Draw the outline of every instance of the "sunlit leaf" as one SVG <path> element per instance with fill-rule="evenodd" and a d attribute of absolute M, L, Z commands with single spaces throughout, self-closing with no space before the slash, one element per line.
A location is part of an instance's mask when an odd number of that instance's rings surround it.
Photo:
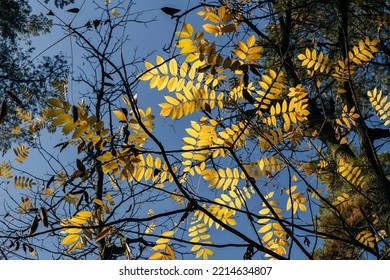
<path fill-rule="evenodd" d="M 65 245 L 68 245 L 73 243 L 77 241 L 80 237 L 78 234 L 72 234 L 68 235 L 63 239 L 61 243 Z"/>

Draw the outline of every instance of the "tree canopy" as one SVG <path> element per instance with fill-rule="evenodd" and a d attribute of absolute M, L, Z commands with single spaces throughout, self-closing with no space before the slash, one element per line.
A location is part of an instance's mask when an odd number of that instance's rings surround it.
<path fill-rule="evenodd" d="M 12 142 L 18 141 L 22 142 L 31 140 L 34 136 L 37 128 L 43 124 L 38 120 L 34 120 L 34 116 L 41 110 L 46 98 L 50 96 L 54 97 L 58 96 L 56 87 L 62 80 L 66 79 L 67 69 L 65 60 L 62 55 L 58 55 L 51 57 L 46 56 L 41 59 L 34 61 L 34 49 L 31 45 L 31 37 L 42 35 L 49 32 L 52 22 L 41 14 L 32 14 L 31 8 L 26 0 L 21 1 L 5 0 L 0 2 L 0 8 L 3 12 L 0 16 L 0 87 L 1 115 L 0 119 L 2 134 L 0 141 L 1 150 L 3 154 L 11 147 Z M 22 123 L 29 124 L 29 129 L 22 129 Z"/>
<path fill-rule="evenodd" d="M 130 52 L 126 32 L 131 25 L 150 22 L 140 14 L 132 12 L 133 1 L 100 1 L 97 15 L 81 26 L 66 23 L 68 30 L 85 53 L 83 70 L 75 80 L 88 88 L 78 96 L 69 99 L 63 86 L 57 96 L 48 98 L 40 113 L 42 122 L 50 129 L 46 133 L 60 133 L 62 138 L 54 147 L 37 144 L 33 147 L 43 155 L 48 167 L 45 174 L 37 176 L 22 169 L 31 148 L 26 144 L 15 146 L 15 158 L 0 165 L 4 186 L 22 189 L 21 197 L 13 197 L 10 189 L 0 230 L 0 252 L 3 258 L 29 258 L 42 257 L 82 259 L 154 259 L 223 258 L 228 251 L 231 259 L 336 259 L 389 258 L 390 210 L 390 189 L 388 164 L 390 109 L 388 98 L 389 53 L 389 4 L 385 1 L 334 0 L 330 1 L 275 1 L 227 0 L 223 1 L 204 1 L 185 10 L 165 6 L 160 13 L 167 14 L 176 25 L 165 37 L 166 48 L 144 58 Z M 194 13 L 204 22 L 200 24 L 186 20 Z M 79 7 L 67 11 L 78 14 Z M 75 155 L 69 160 L 64 153 Z"/>

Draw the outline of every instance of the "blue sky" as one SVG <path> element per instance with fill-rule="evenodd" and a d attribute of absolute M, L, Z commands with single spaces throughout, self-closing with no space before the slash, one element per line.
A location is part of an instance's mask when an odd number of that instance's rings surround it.
<path fill-rule="evenodd" d="M 140 13 L 140 19 L 148 22 L 147 24 L 137 23 L 130 23 L 124 32 L 129 39 L 124 50 L 125 56 L 132 58 L 135 54 L 139 57 L 145 57 L 151 55 L 146 59 L 155 64 L 155 56 L 159 55 L 165 58 L 169 58 L 172 53 L 168 53 L 163 50 L 170 42 L 175 27 L 176 21 L 168 15 L 161 11 L 161 7 L 171 7 L 183 10 L 198 4 L 198 1 L 168 1 L 146 0 L 144 1 L 134 1 L 135 3 L 131 9 L 130 14 L 136 14 Z M 55 25 L 52 32 L 42 37 L 36 38 L 33 42 L 37 54 L 46 55 L 54 55 L 61 51 L 68 57 L 71 67 L 74 71 L 73 75 L 75 78 L 79 74 L 78 67 L 85 67 L 82 63 L 82 51 L 74 42 L 75 38 L 67 37 L 67 31 L 62 27 L 57 26 L 59 20 L 51 16 Z M 100 11 L 96 11 L 96 5 L 89 1 L 85 1 L 77 0 L 75 4 L 65 9 L 76 7 L 81 9 L 77 15 L 58 9 L 52 4 L 48 4 L 44 6 L 34 0 L 30 2 L 35 12 L 47 13 L 47 8 L 51 10 L 66 23 L 71 22 L 74 27 L 78 26 L 82 26 L 88 21 L 100 16 Z M 148 83 L 140 83 L 136 91 L 137 92 L 140 105 L 151 106 L 152 104 L 154 114 L 158 116 L 160 108 L 156 105 L 159 101 L 163 101 L 164 92 L 158 92 L 147 87 Z M 69 78 L 69 96 L 70 100 L 76 101 L 81 84 L 77 84 Z M 179 29 L 184 21 L 188 21 L 194 24 L 199 23 L 200 19 L 195 13 L 191 13 L 180 22 Z M 173 147 L 178 143 L 170 141 L 166 143 Z M 168 128 L 173 123 L 168 120 L 167 121 Z M 175 125 L 176 127 L 183 121 L 176 121 Z M 104 0 L 98 0 L 97 3 L 104 2 Z M 143 67 L 143 63 L 137 66 Z M 149 102 L 152 98 L 154 102 Z M 110 2 L 114 4 L 115 0 Z"/>

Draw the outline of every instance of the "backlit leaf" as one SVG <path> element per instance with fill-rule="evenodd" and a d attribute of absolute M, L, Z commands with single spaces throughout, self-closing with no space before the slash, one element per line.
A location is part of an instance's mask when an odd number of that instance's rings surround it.
<path fill-rule="evenodd" d="M 114 110 L 113 112 L 116 117 L 121 121 L 127 121 L 127 117 L 123 112 L 118 110 Z"/>
<path fill-rule="evenodd" d="M 63 239 L 61 243 L 65 245 L 68 245 L 73 243 L 77 241 L 80 237 L 78 234 L 72 234 L 68 235 Z"/>
<path fill-rule="evenodd" d="M 158 260 L 162 258 L 163 256 L 164 255 L 160 252 L 156 252 L 152 254 L 149 258 L 151 260 Z"/>

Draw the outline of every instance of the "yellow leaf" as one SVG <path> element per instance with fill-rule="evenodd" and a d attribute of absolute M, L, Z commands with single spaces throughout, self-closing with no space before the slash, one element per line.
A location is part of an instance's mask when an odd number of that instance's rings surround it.
<path fill-rule="evenodd" d="M 196 145 L 197 141 L 197 140 L 191 137 L 184 137 L 183 140 L 186 144 L 193 145 L 193 146 Z"/>
<path fill-rule="evenodd" d="M 63 108 L 63 106 L 62 102 L 54 98 L 49 98 L 47 101 L 52 107 Z"/>
<path fill-rule="evenodd" d="M 259 233 L 263 233 L 267 232 L 271 229 L 272 225 L 272 223 L 268 223 L 270 224 L 267 224 L 259 229 L 258 231 Z"/>
<path fill-rule="evenodd" d="M 157 86 L 160 79 L 160 76 L 159 75 L 155 75 L 150 81 L 150 83 L 149 87 L 152 89 L 156 87 Z"/>
<path fill-rule="evenodd" d="M 288 114 L 283 114 L 284 123 L 283 126 L 284 130 L 287 131 L 290 129 L 291 124 Z"/>
<path fill-rule="evenodd" d="M 203 246 L 201 245 L 194 245 L 191 249 L 192 252 L 197 251 Z"/>
<path fill-rule="evenodd" d="M 227 218 L 227 223 L 232 226 L 235 226 L 237 224 L 236 220 L 229 218 L 228 220 Z"/>
<path fill-rule="evenodd" d="M 302 212 L 306 212 L 307 210 L 306 205 L 305 205 L 301 203 L 299 204 L 299 208 Z"/>
<path fill-rule="evenodd" d="M 156 240 L 156 244 L 165 244 L 169 242 L 171 240 L 167 238 L 160 238 Z"/>
<path fill-rule="evenodd" d="M 192 45 L 191 46 L 187 46 L 183 48 L 180 52 L 180 54 L 188 54 L 187 59 L 186 57 L 186 62 L 192 62 L 199 58 L 199 53 L 195 53 L 197 49 L 196 46 Z"/>
<path fill-rule="evenodd" d="M 280 231 L 284 231 L 283 227 L 278 223 L 272 223 L 272 227 L 276 230 Z"/>
<path fill-rule="evenodd" d="M 289 199 L 287 201 L 286 208 L 287 212 L 290 208 L 291 210 L 292 203 L 291 199 Z"/>
<path fill-rule="evenodd" d="M 65 115 L 60 115 L 59 117 L 54 120 L 53 119 L 52 125 L 54 126 L 58 126 L 68 122 L 72 121 L 73 124 L 73 118 L 72 116 L 68 114 L 63 114 Z"/>
<path fill-rule="evenodd" d="M 205 248 L 204 251 L 205 254 L 213 256 L 214 254 L 214 252 L 212 250 Z"/>
<path fill-rule="evenodd" d="M 166 249 L 166 254 L 168 254 L 169 258 L 169 260 L 175 260 L 176 258 L 175 259 L 175 254 L 171 247 L 169 246 L 167 246 Z"/>
<path fill-rule="evenodd" d="M 108 193 L 106 193 L 105 197 L 107 201 L 108 199 L 108 201 L 112 199 L 111 195 Z"/>
<path fill-rule="evenodd" d="M 168 69 L 167 64 L 166 64 L 164 59 L 160 56 L 157 55 L 156 58 L 156 66 L 159 65 L 158 68 L 163 75 L 168 75 Z"/>
<path fill-rule="evenodd" d="M 119 17 L 120 13 L 114 8 L 111 10 L 111 14 L 115 17 Z"/>
<path fill-rule="evenodd" d="M 205 24 L 204 23 L 203 28 L 206 32 L 214 34 L 218 34 L 220 31 L 220 29 L 216 26 L 212 24 Z"/>
<path fill-rule="evenodd" d="M 163 103 L 158 105 L 162 108 L 160 114 L 161 116 L 165 117 L 169 115 L 170 115 L 171 112 L 173 108 L 171 104 L 165 103 Z"/>
<path fill-rule="evenodd" d="M 193 237 L 190 241 L 192 243 L 198 243 L 200 241 L 200 237 L 198 236 Z"/>
<path fill-rule="evenodd" d="M 64 125 L 62 130 L 65 135 L 69 134 L 73 129 L 77 127 L 77 122 L 75 123 L 72 122 L 74 121 L 71 121 L 69 122 Z"/>
<path fill-rule="evenodd" d="M 224 194 L 221 194 L 221 196 L 222 200 L 226 202 L 230 202 L 231 200 L 231 199 L 228 195 Z"/>
<path fill-rule="evenodd" d="M 191 36 L 191 35 L 184 31 L 178 31 L 174 33 L 180 38 L 190 38 Z"/>
<path fill-rule="evenodd" d="M 71 234 L 67 236 L 62 240 L 62 244 L 67 245 L 71 244 L 75 242 L 79 239 L 80 236 L 77 234 Z"/>
<path fill-rule="evenodd" d="M 316 50 L 312 50 L 312 58 L 311 56 L 312 60 L 316 60 L 317 56 L 317 54 Z"/>
<path fill-rule="evenodd" d="M 237 57 L 243 60 L 247 59 L 246 58 L 246 55 L 243 51 L 236 49 L 233 51 L 235 53 Z"/>
<path fill-rule="evenodd" d="M 273 80 L 270 76 L 266 75 L 263 75 L 262 80 L 263 78 L 263 81 L 270 85 L 272 84 Z"/>
<path fill-rule="evenodd" d="M 183 49 L 184 48 L 185 48 L 189 47 L 187 48 L 195 47 L 195 51 L 196 49 L 197 48 L 193 45 L 193 41 L 190 39 L 182 39 L 178 41 L 176 45 L 179 48 Z M 172 72 L 171 71 L 172 75 L 177 75 L 177 71 L 176 72 Z M 172 60 L 170 61 L 174 61 L 176 60 Z M 171 64 L 170 62 L 170 66 L 171 68 Z M 174 66 L 173 63 L 172 66 Z"/>
<path fill-rule="evenodd" d="M 169 67 L 170 73 L 174 76 L 176 76 L 178 73 L 178 67 L 176 59 L 171 59 L 169 63 Z"/>
<path fill-rule="evenodd" d="M 189 135 L 196 139 L 197 137 L 198 139 L 198 135 L 199 135 L 197 131 L 191 128 L 187 128 L 186 131 Z"/>
<path fill-rule="evenodd" d="M 311 53 L 309 49 L 307 48 L 306 47 L 305 52 L 307 58 L 311 58 Z"/>
<path fill-rule="evenodd" d="M 276 102 L 275 109 L 275 115 L 279 115 L 281 112 L 281 107 L 279 101 L 277 104 Z"/>
<path fill-rule="evenodd" d="M 256 47 L 253 47 L 248 50 L 248 54 L 250 55 L 253 54 L 257 54 L 263 50 L 263 47 L 259 46 L 254 46 Z"/>
<path fill-rule="evenodd" d="M 208 12 L 210 13 L 207 13 L 207 19 L 211 21 L 212 22 L 216 23 L 220 23 L 220 21 L 221 21 L 219 16 L 212 12 Z"/>
<path fill-rule="evenodd" d="M 189 34 L 190 37 L 193 33 L 193 29 L 192 25 L 188 23 L 184 23 L 183 26 L 183 30 Z"/>
<path fill-rule="evenodd" d="M 83 229 L 79 228 L 68 228 L 64 230 L 66 233 L 71 234 L 76 234 L 80 233 Z M 73 243 L 72 241 L 71 243 Z"/>
<path fill-rule="evenodd" d="M 287 191 L 286 189 L 286 194 L 290 194 L 294 192 L 297 188 L 297 186 L 295 185 L 293 186 L 291 186 Z M 303 171 L 304 168 L 302 168 L 303 164 L 301 167 Z"/>
<path fill-rule="evenodd" d="M 72 136 L 72 139 L 76 139 L 80 137 L 87 131 L 88 127 L 87 125 L 80 125 L 74 132 Z"/>
<path fill-rule="evenodd" d="M 69 222 L 74 225 L 79 226 L 80 226 L 85 223 L 86 223 L 86 219 L 85 218 L 75 217 L 71 217 L 73 218 L 69 219 Z"/>
<path fill-rule="evenodd" d="M 247 43 L 247 44 L 249 48 L 253 46 L 254 45 L 256 41 L 256 37 L 253 35 L 249 37 L 248 36 Z"/>
<path fill-rule="evenodd" d="M 182 157 L 185 158 L 192 159 L 194 155 L 193 154 L 192 152 L 184 152 L 183 154 L 182 152 Z"/>
<path fill-rule="evenodd" d="M 146 71 L 154 75 L 158 75 L 158 71 L 153 64 L 149 62 L 145 62 L 145 66 L 148 71 Z"/>
<path fill-rule="evenodd" d="M 240 48 L 242 52 L 247 53 L 249 49 L 247 45 L 243 42 L 239 40 L 237 44 L 239 48 L 239 50 Z"/>
<path fill-rule="evenodd" d="M 166 101 L 175 106 L 179 105 L 181 102 L 177 99 L 171 96 L 165 96 Z"/>
<path fill-rule="evenodd" d="M 299 54 L 298 57 L 299 60 L 305 60 L 306 58 L 307 57 L 303 54 Z"/>
<path fill-rule="evenodd" d="M 116 117 L 121 121 L 127 121 L 127 117 L 126 116 L 123 112 L 118 110 L 114 110 L 113 112 Z"/>
<path fill-rule="evenodd" d="M 311 69 L 309 68 L 313 67 L 314 63 L 315 65 L 315 60 L 311 60 L 307 65 L 307 68 Z"/>
<path fill-rule="evenodd" d="M 163 250 L 164 250 L 166 249 L 168 245 L 166 244 L 159 244 L 154 246 L 153 245 L 152 250 L 156 251 Z"/>
<path fill-rule="evenodd" d="M 162 259 L 163 255 L 161 252 L 156 252 L 152 254 L 149 258 L 151 260 L 157 260 Z"/>
<path fill-rule="evenodd" d="M 154 75 L 152 73 L 148 72 L 143 72 L 145 73 L 140 73 L 142 74 L 138 75 L 138 79 L 142 81 L 147 81 L 151 79 L 151 77 L 152 79 Z"/>
<path fill-rule="evenodd" d="M 104 205 L 103 201 L 99 199 L 94 199 L 93 201 L 94 203 L 99 205 L 102 206 Z"/>
<path fill-rule="evenodd" d="M 260 216 L 261 215 L 265 215 L 269 213 L 271 211 L 267 208 L 265 208 L 259 211 Z"/>
<path fill-rule="evenodd" d="M 222 6 L 219 7 L 218 11 L 218 15 L 221 19 L 222 18 L 225 16 L 226 12 L 226 7 L 222 5 Z"/>
<path fill-rule="evenodd" d="M 171 237 L 176 233 L 173 231 L 166 231 L 168 232 L 164 232 L 162 235 L 162 236 L 167 237 Z"/>
<path fill-rule="evenodd" d="M 79 211 L 77 214 L 78 217 L 88 218 L 92 216 L 92 213 L 89 211 Z"/>
<path fill-rule="evenodd" d="M 196 255 L 196 258 L 200 258 L 203 254 L 204 253 L 204 249 L 202 249 L 198 251 Z"/>
<path fill-rule="evenodd" d="M 204 240 L 209 239 L 211 237 L 210 234 L 206 234 L 199 237 L 201 238 L 199 239 Z"/>
<path fill-rule="evenodd" d="M 215 198 L 214 201 L 219 204 L 225 205 L 225 203 L 222 199 L 218 198 Z M 225 181 L 224 179 L 221 179 L 217 186 L 215 187 L 218 189 L 222 186 Z"/>
<path fill-rule="evenodd" d="M 75 243 L 69 247 L 66 251 L 67 253 L 71 253 L 72 252 L 76 249 L 78 249 L 82 248 L 82 246 L 81 242 L 77 242 Z"/>
<path fill-rule="evenodd" d="M 269 232 L 265 234 L 262 238 L 262 241 L 265 243 L 269 241 L 272 237 L 273 236 L 273 232 L 271 231 L 269 231 Z"/>
<path fill-rule="evenodd" d="M 347 137 L 343 137 L 340 141 L 341 146 L 343 144 L 347 144 L 348 140 L 348 138 Z"/>
<path fill-rule="evenodd" d="M 162 76 L 157 83 L 157 87 L 159 91 L 160 90 L 164 89 L 167 85 L 169 81 L 169 77 L 167 76 Z"/>
<path fill-rule="evenodd" d="M 298 203 L 296 202 L 294 202 L 293 205 L 292 209 L 293 207 L 293 214 L 297 214 L 296 213 L 298 209 Z"/>
<path fill-rule="evenodd" d="M 284 113 L 287 112 L 288 105 L 286 100 L 284 100 L 282 104 L 282 109 L 280 110 Z"/>

